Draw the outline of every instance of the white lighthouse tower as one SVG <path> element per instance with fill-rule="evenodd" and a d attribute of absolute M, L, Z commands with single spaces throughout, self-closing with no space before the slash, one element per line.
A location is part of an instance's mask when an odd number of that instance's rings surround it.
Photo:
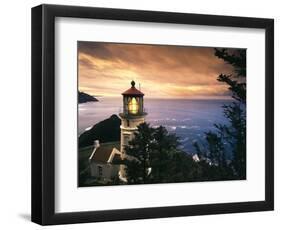
<path fill-rule="evenodd" d="M 123 111 L 119 115 L 121 118 L 121 127 L 120 125 L 121 133 L 120 149 L 123 159 L 125 156 L 125 147 L 129 145 L 129 141 L 134 137 L 134 134 L 137 130 L 137 126 L 140 124 L 145 122 L 145 116 L 147 115 L 144 110 L 144 105 L 143 100 L 144 94 L 139 90 L 135 88 L 135 83 L 133 80 L 131 83 L 131 88 L 122 93 L 123 97 Z"/>

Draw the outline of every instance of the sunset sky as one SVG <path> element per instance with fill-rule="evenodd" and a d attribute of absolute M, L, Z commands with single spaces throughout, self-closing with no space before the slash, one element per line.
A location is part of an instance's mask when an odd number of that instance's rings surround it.
<path fill-rule="evenodd" d="M 229 93 L 225 84 L 219 83 L 216 79 L 220 73 L 230 73 L 232 70 L 230 65 L 225 64 L 223 60 L 217 58 L 214 54 L 214 48 L 209 48 L 178 46 L 152 45 L 120 44 L 116 43 L 87 42 L 78 42 L 78 64 L 79 90 L 93 95 L 102 96 L 109 96 L 120 97 L 122 92 L 129 88 L 131 80 L 135 80 L 137 89 L 141 83 L 141 90 L 145 95 L 145 97 L 158 98 L 227 98 Z"/>

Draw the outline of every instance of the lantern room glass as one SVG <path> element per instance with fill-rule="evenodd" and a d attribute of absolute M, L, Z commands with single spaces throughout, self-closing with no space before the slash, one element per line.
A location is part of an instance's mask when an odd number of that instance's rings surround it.
<path fill-rule="evenodd" d="M 129 99 L 128 106 L 128 110 L 129 114 L 138 114 L 139 110 L 139 104 L 138 100 L 134 97 L 133 97 Z"/>

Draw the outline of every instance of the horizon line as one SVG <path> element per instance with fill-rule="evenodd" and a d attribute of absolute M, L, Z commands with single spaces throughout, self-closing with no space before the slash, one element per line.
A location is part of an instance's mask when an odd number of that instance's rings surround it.
<path fill-rule="evenodd" d="M 197 96 L 199 97 L 155 97 L 145 96 L 144 99 L 162 99 L 179 100 L 187 100 L 192 99 L 192 100 L 196 99 L 200 100 L 204 99 L 209 100 L 213 100 L 218 99 L 216 100 L 222 99 L 226 100 L 230 100 L 234 99 L 230 96 L 217 96 L 203 97 Z M 98 98 L 122 98 L 122 96 L 116 96 L 100 95 L 91 95 Z"/>

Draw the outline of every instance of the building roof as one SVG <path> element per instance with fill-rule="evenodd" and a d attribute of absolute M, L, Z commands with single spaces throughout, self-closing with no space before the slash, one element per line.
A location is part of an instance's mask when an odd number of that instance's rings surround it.
<path fill-rule="evenodd" d="M 91 160 L 96 162 L 107 163 L 108 160 L 112 152 L 113 148 L 110 146 L 102 146 L 101 144 L 101 146 L 97 148 Z"/>
<path fill-rule="evenodd" d="M 131 88 L 130 88 L 124 92 L 123 91 L 122 95 L 127 96 L 144 96 L 144 94 L 139 90 L 135 88 L 135 83 L 133 80 L 131 83 Z"/>
<path fill-rule="evenodd" d="M 102 163 L 107 163 L 109 160 L 114 149 L 116 150 L 117 152 L 120 147 L 120 143 L 116 142 L 110 142 L 108 143 L 104 143 L 100 145 L 100 146 L 96 148 L 94 154 L 93 152 L 93 156 L 90 157 L 91 162 L 92 161 Z M 115 161 L 114 163 L 119 160 L 117 155 L 120 155 L 115 153 L 114 156 L 113 161 Z"/>

